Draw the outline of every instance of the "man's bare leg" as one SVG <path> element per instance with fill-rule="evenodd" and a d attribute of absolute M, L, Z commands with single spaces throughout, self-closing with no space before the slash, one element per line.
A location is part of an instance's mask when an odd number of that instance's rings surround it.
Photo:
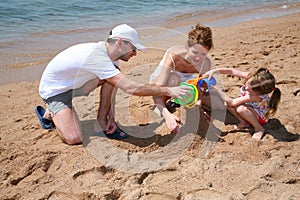
<path fill-rule="evenodd" d="M 51 118 L 48 108 L 44 114 L 44 118 L 48 119 L 53 121 L 56 127 L 56 130 L 64 142 L 71 145 L 76 144 L 82 143 L 82 133 L 80 123 L 78 116 L 76 112 L 73 108 L 66 108 L 58 112 Z M 95 89 L 105 81 L 101 81 L 97 78 L 96 78 L 87 82 L 83 87 L 82 91 L 80 95 L 87 95 L 92 91 Z"/>
<path fill-rule="evenodd" d="M 74 110 L 70 108 L 65 108 L 57 113 L 52 117 L 53 121 L 56 126 L 56 130 L 64 142 L 71 145 L 82 143 L 82 133 L 78 116 Z"/>

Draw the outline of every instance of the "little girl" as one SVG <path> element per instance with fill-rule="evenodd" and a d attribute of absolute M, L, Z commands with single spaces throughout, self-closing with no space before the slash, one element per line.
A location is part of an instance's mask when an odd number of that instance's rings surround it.
<path fill-rule="evenodd" d="M 246 128 L 251 124 L 254 128 L 255 132 L 252 137 L 256 139 L 262 139 L 265 133 L 263 126 L 268 120 L 270 116 L 276 113 L 281 96 L 281 91 L 275 85 L 276 82 L 274 76 L 270 73 L 268 69 L 264 68 L 260 68 L 253 74 L 233 69 L 223 68 L 215 69 L 206 73 L 210 78 L 213 73 L 218 72 L 222 74 L 227 74 L 239 77 L 245 79 L 245 84 L 241 88 L 241 96 L 237 98 L 230 98 L 225 95 L 224 98 L 227 105 L 228 110 L 238 118 L 240 122 L 237 126 L 240 128 Z"/>

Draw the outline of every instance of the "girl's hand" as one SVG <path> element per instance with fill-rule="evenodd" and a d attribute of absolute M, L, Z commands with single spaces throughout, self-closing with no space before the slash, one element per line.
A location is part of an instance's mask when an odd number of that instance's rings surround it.
<path fill-rule="evenodd" d="M 210 70 L 204 73 L 203 77 L 206 78 L 210 79 L 212 76 L 217 70 L 215 69 L 211 69 L 213 70 Z"/>

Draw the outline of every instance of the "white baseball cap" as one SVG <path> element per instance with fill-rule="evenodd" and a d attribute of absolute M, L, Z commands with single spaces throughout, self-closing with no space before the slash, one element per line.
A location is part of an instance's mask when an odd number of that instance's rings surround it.
<path fill-rule="evenodd" d="M 128 25 L 126 24 L 121 24 L 123 25 L 119 25 L 112 29 L 111 34 L 109 37 L 110 38 L 120 38 L 130 42 L 133 45 L 139 50 L 145 50 L 146 48 L 147 47 L 143 46 L 139 40 L 138 34 L 137 31 Z"/>

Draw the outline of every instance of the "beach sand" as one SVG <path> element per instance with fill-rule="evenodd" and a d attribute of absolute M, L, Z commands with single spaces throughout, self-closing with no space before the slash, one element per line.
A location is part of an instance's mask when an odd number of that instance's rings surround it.
<path fill-rule="evenodd" d="M 268 133 L 261 142 L 251 138 L 251 130 L 234 130 L 232 125 L 224 126 L 217 120 L 215 126 L 223 132 L 217 141 L 208 138 L 203 139 L 198 135 L 192 133 L 197 131 L 197 118 L 185 120 L 188 111 L 181 109 L 178 113 L 184 120 L 183 129 L 176 136 L 169 133 L 161 118 L 150 110 L 153 105 L 152 97 L 134 97 L 118 91 L 116 110 L 116 119 L 121 127 L 132 136 L 122 141 L 113 141 L 93 133 L 96 110 L 98 103 L 97 90 L 88 97 L 77 98 L 74 104 L 79 114 L 85 132 L 84 145 L 69 146 L 63 143 L 55 131 L 42 130 L 34 111 L 35 105 L 44 105 L 38 94 L 39 81 L 13 83 L 1 85 L 0 146 L 1 157 L 0 168 L 0 199 L 129 199 L 172 199 L 176 200 L 211 199 L 243 200 L 250 199 L 300 199 L 300 116 L 299 112 L 300 98 L 300 74 L 299 67 L 300 45 L 300 13 L 277 18 L 256 20 L 224 28 L 213 28 L 214 49 L 210 52 L 210 56 L 216 67 L 230 67 L 253 72 L 259 67 L 267 67 L 275 76 L 282 95 L 278 113 L 266 126 Z M 155 68 L 162 57 L 163 51 L 150 49 L 124 64 L 123 70 L 131 79 L 147 83 L 151 73 Z M 232 96 L 238 96 L 241 81 L 235 78 L 223 76 L 222 80 L 225 91 Z"/>

